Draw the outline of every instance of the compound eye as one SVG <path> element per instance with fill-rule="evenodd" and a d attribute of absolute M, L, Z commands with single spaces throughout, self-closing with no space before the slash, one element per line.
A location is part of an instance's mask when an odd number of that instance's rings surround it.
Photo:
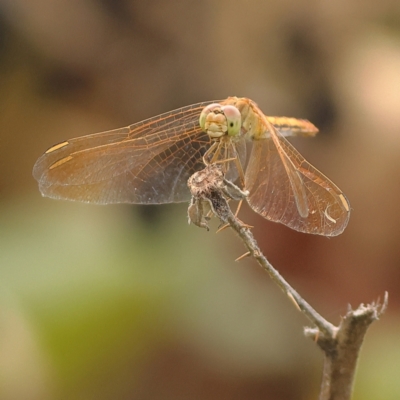
<path fill-rule="evenodd" d="M 240 133 L 241 125 L 241 114 L 240 112 L 236 107 L 231 105 L 226 105 L 228 106 L 223 106 L 221 109 L 226 118 L 227 128 L 227 132 L 229 136 L 236 136 Z"/>
<path fill-rule="evenodd" d="M 199 124 L 201 128 L 203 131 L 207 131 L 206 124 L 207 115 L 216 110 L 221 110 L 221 105 L 217 103 L 212 103 L 205 107 L 202 111 L 199 118 Z"/>

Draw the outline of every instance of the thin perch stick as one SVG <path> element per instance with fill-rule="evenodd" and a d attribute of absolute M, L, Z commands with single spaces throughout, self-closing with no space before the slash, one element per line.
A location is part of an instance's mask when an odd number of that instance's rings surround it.
<path fill-rule="evenodd" d="M 220 165 L 210 164 L 203 170 L 192 175 L 187 182 L 192 194 L 192 199 L 188 210 L 189 222 L 208 229 L 206 210 L 210 210 L 224 223 L 229 225 L 242 240 L 248 251 L 301 312 L 317 327 L 304 329 L 305 335 L 312 338 L 324 352 L 324 363 L 321 390 L 319 400 L 350 400 L 352 394 L 354 379 L 358 356 L 365 335 L 370 324 L 381 316 L 385 312 L 388 302 L 388 296 L 386 292 L 382 305 L 377 302 L 365 306 L 361 304 L 357 310 L 349 309 L 338 328 L 326 320 L 292 288 L 289 284 L 271 264 L 262 253 L 248 226 L 239 220 L 230 210 L 227 199 L 243 200 L 248 195 L 230 182 L 224 179 L 224 175 Z"/>

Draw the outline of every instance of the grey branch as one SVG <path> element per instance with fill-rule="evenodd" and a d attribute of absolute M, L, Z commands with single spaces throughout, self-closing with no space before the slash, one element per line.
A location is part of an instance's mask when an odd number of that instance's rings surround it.
<path fill-rule="evenodd" d="M 270 263 L 262 253 L 248 226 L 244 224 L 231 212 L 227 199 L 242 200 L 246 199 L 247 193 L 225 179 L 220 165 L 212 164 L 189 177 L 188 185 L 192 194 L 192 198 L 188 212 L 189 221 L 208 230 L 208 221 L 213 213 L 225 224 L 228 224 L 239 236 L 248 250 L 248 254 L 252 256 L 297 307 L 309 320 L 316 327 L 304 329 L 306 336 L 312 338 L 324 352 L 324 365 L 321 390 L 319 400 L 350 400 L 358 356 L 365 334 L 370 324 L 381 316 L 387 308 L 389 294 L 385 293 L 382 305 L 378 302 L 367 305 L 361 305 L 355 310 L 349 309 L 338 328 L 325 319 L 299 295 Z"/>

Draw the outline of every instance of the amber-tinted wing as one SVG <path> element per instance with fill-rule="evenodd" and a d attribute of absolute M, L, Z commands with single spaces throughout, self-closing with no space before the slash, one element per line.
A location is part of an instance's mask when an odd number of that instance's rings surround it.
<path fill-rule="evenodd" d="M 103 204 L 118 203 L 156 204 L 185 201 L 190 198 L 186 180 L 195 172 L 203 168 L 202 156 L 210 145 L 210 141 L 207 135 L 201 131 L 198 121 L 202 109 L 211 101 L 181 108 L 143 121 L 124 128 L 76 138 L 61 143 L 50 148 L 39 158 L 34 167 L 33 175 L 38 182 L 41 193 L 46 196 L 58 199 L 64 199 Z"/>
<path fill-rule="evenodd" d="M 297 231 L 328 236 L 334 236 L 340 234 L 346 228 L 350 214 L 350 206 L 345 196 L 337 186 L 304 159 L 298 151 L 275 129 L 267 124 L 271 137 L 254 141 L 247 168 L 245 174 L 246 188 L 249 192 L 248 201 L 253 210 L 269 220 L 282 223 Z"/>

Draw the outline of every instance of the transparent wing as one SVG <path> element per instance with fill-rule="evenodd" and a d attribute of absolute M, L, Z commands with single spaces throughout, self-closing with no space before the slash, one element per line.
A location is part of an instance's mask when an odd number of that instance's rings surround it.
<path fill-rule="evenodd" d="M 198 119 L 202 109 L 211 102 L 204 102 L 175 110 L 143 121 L 124 128 L 76 138 L 61 143 L 50 148 L 39 158 L 34 167 L 33 175 L 38 182 L 41 193 L 46 196 L 58 199 L 64 199 L 103 204 L 121 203 L 156 204 L 185 201 L 190 198 L 186 180 L 195 172 L 203 168 L 202 156 L 210 144 L 209 138 L 199 127 Z"/>
<path fill-rule="evenodd" d="M 298 151 L 275 129 L 269 128 L 271 137 L 263 140 L 254 140 L 251 154 L 245 174 L 246 188 L 250 193 L 247 199 L 252 209 L 269 220 L 282 223 L 297 231 L 328 236 L 334 236 L 340 234 L 346 228 L 350 214 L 350 206 L 345 196 L 337 186 L 304 159 Z"/>

